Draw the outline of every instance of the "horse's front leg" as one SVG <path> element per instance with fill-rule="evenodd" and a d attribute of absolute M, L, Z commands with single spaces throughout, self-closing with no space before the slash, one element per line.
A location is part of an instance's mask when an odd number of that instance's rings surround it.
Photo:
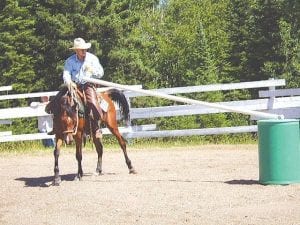
<path fill-rule="evenodd" d="M 76 147 L 76 157 L 78 164 L 78 170 L 76 179 L 78 180 L 82 180 L 83 175 L 82 164 L 82 142 L 83 140 L 82 135 L 80 135 L 75 137 Z"/>
<path fill-rule="evenodd" d="M 101 175 L 102 173 L 102 162 L 103 150 L 103 146 L 101 142 L 100 138 L 95 138 L 97 137 L 93 136 L 93 141 L 96 148 L 96 150 L 98 155 L 98 159 L 96 169 L 95 175 Z"/>
<path fill-rule="evenodd" d="M 59 172 L 58 160 L 59 158 L 60 152 L 60 148 L 62 144 L 62 139 L 58 138 L 56 140 L 56 145 L 54 151 L 54 177 L 53 184 L 54 186 L 58 186 L 61 182 L 61 178 Z"/>

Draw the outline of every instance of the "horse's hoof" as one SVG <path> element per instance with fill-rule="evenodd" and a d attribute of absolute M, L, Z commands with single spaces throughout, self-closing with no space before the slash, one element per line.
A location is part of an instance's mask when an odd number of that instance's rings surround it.
<path fill-rule="evenodd" d="M 57 178 L 55 178 L 52 183 L 53 186 L 59 186 L 61 182 L 61 178 L 59 177 Z"/>
<path fill-rule="evenodd" d="M 96 171 L 92 174 L 95 176 L 100 176 L 104 174 L 100 171 L 98 171 L 100 172 Z"/>
<path fill-rule="evenodd" d="M 129 170 L 129 174 L 137 174 L 136 170 L 133 168 Z"/>
<path fill-rule="evenodd" d="M 82 181 L 83 177 L 82 179 L 82 176 L 76 176 L 74 179 L 74 181 Z"/>
<path fill-rule="evenodd" d="M 60 183 L 58 182 L 53 181 L 52 185 L 55 186 L 60 186 Z"/>

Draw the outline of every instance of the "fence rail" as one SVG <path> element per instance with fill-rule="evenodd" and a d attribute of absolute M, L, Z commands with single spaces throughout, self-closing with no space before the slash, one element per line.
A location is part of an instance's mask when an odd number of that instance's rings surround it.
<path fill-rule="evenodd" d="M 155 91 L 167 94 L 177 94 L 216 91 L 243 89 L 249 88 L 264 89 L 259 91 L 259 99 L 255 99 L 238 101 L 220 102 L 220 104 L 227 106 L 231 106 L 243 109 L 283 115 L 287 118 L 299 118 L 300 108 L 300 98 L 298 89 L 279 89 L 278 91 L 274 88 L 285 85 L 285 80 L 279 79 L 277 80 L 271 80 L 225 84 L 206 85 L 186 87 L 180 87 L 160 89 L 156 89 Z M 170 130 L 157 130 L 155 125 L 151 124 L 149 125 L 144 125 L 121 128 L 121 133 L 127 138 L 156 137 L 181 136 L 220 134 L 252 132 L 257 132 L 257 125 L 230 127 L 222 127 L 198 129 Z M 166 117 L 192 115 L 211 114 L 227 112 L 227 110 L 217 109 L 199 105 L 173 105 L 171 106 L 137 108 L 130 108 L 130 115 L 131 119 L 146 119 L 158 117 Z M 44 105 L 34 105 L 26 107 L 20 107 L 0 109 L 0 123 L 4 121 L 10 121 L 15 118 L 34 117 L 45 116 Z M 0 135 L 0 142 L 13 141 L 42 139 L 50 137 L 45 134 L 24 134 L 22 135 Z M 54 95 L 58 92 L 42 92 L 38 93 L 33 93 L 14 95 L 4 95 L 0 96 L 0 100 L 19 98 L 30 98 L 39 97 L 47 95 Z M 142 96 L 147 96 L 147 94 L 138 93 L 133 91 L 123 91 L 129 102 L 134 98 Z M 260 118 L 251 115 L 250 120 L 256 120 Z M 109 134 L 108 130 L 104 130 L 103 134 Z M 141 86 L 137 86 L 139 89 Z M 100 89 L 100 91 L 105 89 Z"/>
<path fill-rule="evenodd" d="M 1 88 L 0 86 L 0 91 L 11 91 L 12 90 L 12 86 L 2 86 Z"/>
<path fill-rule="evenodd" d="M 264 98 L 274 97 L 295 96 L 300 95 L 300 88 L 294 88 L 290 89 L 279 89 L 273 90 L 259 91 L 259 97 Z"/>
<path fill-rule="evenodd" d="M 175 106 L 152 107 L 142 108 L 131 108 L 131 119 L 138 119 L 147 118 L 162 117 L 179 116 L 186 115 L 207 114 L 211 114 L 229 112 L 228 110 L 215 109 L 202 106 L 194 105 L 177 105 Z M 275 114 L 280 115 L 280 110 L 276 109 L 283 109 L 296 107 L 300 107 L 300 96 L 295 97 L 276 98 L 272 105 L 272 109 L 269 108 L 269 99 L 261 99 L 249 100 L 226 102 L 218 102 L 222 105 L 234 107 L 238 109 L 256 110 L 270 113 L 274 114 L 274 109 L 278 111 Z M 298 115 L 293 115 L 296 117 Z"/>
<path fill-rule="evenodd" d="M 258 81 L 248 82 L 235 83 L 223 84 L 202 85 L 196 86 L 180 87 L 168 88 L 154 89 L 151 91 L 160 92 L 166 94 L 177 94 L 202 92 L 223 91 L 231 90 L 244 89 L 261 88 L 281 86 L 285 86 L 286 83 L 284 79 L 272 80 L 273 79 L 269 80 Z M 130 97 L 147 96 L 151 96 L 146 94 L 134 92 L 128 92 L 127 96 Z"/>

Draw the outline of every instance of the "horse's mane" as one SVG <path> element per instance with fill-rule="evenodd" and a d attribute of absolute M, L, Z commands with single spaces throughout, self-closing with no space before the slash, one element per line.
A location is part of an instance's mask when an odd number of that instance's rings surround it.
<path fill-rule="evenodd" d="M 46 105 L 45 110 L 48 114 L 53 114 L 55 116 L 59 114 L 60 112 L 60 99 L 68 93 L 68 86 L 65 84 L 64 84 L 59 87 L 59 91 L 58 92 L 54 98 L 50 100 L 50 102 Z"/>
<path fill-rule="evenodd" d="M 66 95 L 62 96 L 60 100 L 60 103 L 61 111 L 65 111 L 66 112 L 68 116 L 73 117 L 74 115 L 74 111 L 72 107 L 69 102 L 69 99 L 70 95 L 69 97 L 67 93 Z"/>

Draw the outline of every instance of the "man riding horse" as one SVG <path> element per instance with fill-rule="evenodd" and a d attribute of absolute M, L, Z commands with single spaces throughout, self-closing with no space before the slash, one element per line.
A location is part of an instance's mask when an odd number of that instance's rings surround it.
<path fill-rule="evenodd" d="M 126 145 L 126 141 L 119 132 L 115 107 L 114 102 L 119 104 L 120 111 L 126 122 L 129 118 L 129 105 L 124 94 L 120 91 L 116 89 L 111 89 L 99 94 L 102 106 L 100 106 L 94 85 L 83 80 L 85 76 L 100 78 L 103 76 L 103 69 L 97 57 L 86 50 L 91 47 L 91 43 L 87 43 L 81 38 L 74 39 L 74 46 L 71 48 L 76 52 L 68 58 L 65 63 L 63 75 L 64 84 L 60 89 L 57 95 L 46 105 L 45 112 L 53 114 L 53 129 L 52 133 L 56 136 L 56 143 L 54 151 L 54 179 L 53 184 L 58 186 L 61 181 L 59 170 L 58 162 L 61 146 L 64 140 L 68 144 L 75 140 L 76 146 L 76 158 L 78 162 L 78 170 L 76 178 L 80 180 L 83 176 L 82 163 L 82 145 L 85 133 L 90 133 L 98 154 L 98 158 L 96 170 L 96 175 L 102 174 L 102 162 L 103 146 L 101 140 L 102 135 L 100 130 L 99 121 L 104 124 L 117 139 L 124 155 L 126 164 L 131 174 L 135 174 L 136 172 L 127 154 Z"/>
<path fill-rule="evenodd" d="M 86 82 L 82 78 L 86 76 L 90 77 L 101 78 L 104 74 L 103 68 L 99 61 L 98 57 L 86 51 L 91 47 L 91 43 L 86 43 L 84 39 L 80 38 L 76 38 L 74 41 L 73 47 L 69 49 L 75 50 L 75 54 L 71 55 L 65 62 L 63 74 L 63 79 L 68 88 L 71 93 L 75 90 L 78 89 L 84 94 L 86 102 L 87 107 L 90 112 L 91 126 L 91 131 L 95 138 L 101 138 L 102 134 L 99 125 L 99 121 L 102 117 L 102 111 L 99 104 L 97 97 L 96 90 L 93 84 Z M 55 133 L 55 123 L 54 121 L 53 133 Z"/>

